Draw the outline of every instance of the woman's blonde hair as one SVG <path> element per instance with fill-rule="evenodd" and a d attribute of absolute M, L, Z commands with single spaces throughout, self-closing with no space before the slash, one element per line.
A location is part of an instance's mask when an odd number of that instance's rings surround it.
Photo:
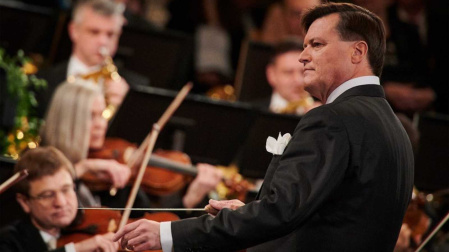
<path fill-rule="evenodd" d="M 46 117 L 45 122 L 42 128 L 40 134 L 42 141 L 42 145 L 49 146 L 53 146 L 62 151 L 71 162 L 75 163 L 87 157 L 89 145 L 91 118 L 91 111 L 95 98 L 102 95 L 101 91 L 98 87 L 85 83 L 78 79 L 75 83 L 63 82 L 57 89 L 52 98 Z"/>

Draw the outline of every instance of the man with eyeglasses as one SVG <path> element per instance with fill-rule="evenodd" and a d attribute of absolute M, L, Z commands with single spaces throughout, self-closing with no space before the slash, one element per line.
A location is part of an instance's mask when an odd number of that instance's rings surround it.
<path fill-rule="evenodd" d="M 23 209 L 29 216 L 27 219 L 18 221 L 0 231 L 0 251 L 4 252 L 51 251 L 83 252 L 84 251 L 117 251 L 117 245 L 111 241 L 112 233 L 101 235 L 97 235 L 92 238 L 76 243 L 71 243 L 59 248 L 56 247 L 56 241 L 60 234 L 61 229 L 70 225 L 74 220 L 77 213 L 78 203 L 73 181 L 74 175 L 74 170 L 72 165 L 69 161 L 60 151 L 53 147 L 41 147 L 27 151 L 15 166 L 14 173 L 26 169 L 29 175 L 24 179 L 16 184 L 15 187 L 17 194 L 16 198 Z"/>

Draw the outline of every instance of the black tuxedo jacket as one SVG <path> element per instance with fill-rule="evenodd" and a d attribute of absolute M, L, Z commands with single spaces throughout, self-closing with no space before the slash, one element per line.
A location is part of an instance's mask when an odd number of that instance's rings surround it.
<path fill-rule="evenodd" d="M 28 218 L 25 220 L 18 221 L 11 225 L 7 226 L 0 231 L 0 251 L 5 252 L 41 252 L 48 251 L 47 246 L 41 236 L 38 229 L 32 224 L 30 219 Z M 64 247 L 51 251 L 57 252 L 61 252 L 66 251 Z"/>
<path fill-rule="evenodd" d="M 38 104 L 37 115 L 41 118 L 45 117 L 45 113 L 54 92 L 59 85 L 66 80 L 67 74 L 68 65 L 68 61 L 66 61 L 46 69 L 38 72 L 37 76 L 46 80 L 48 85 L 45 90 L 38 90 L 36 93 L 36 97 Z M 150 80 L 143 76 L 125 69 L 119 69 L 118 71 L 131 87 L 138 86 L 149 86 Z"/>
<path fill-rule="evenodd" d="M 333 102 L 311 110 L 300 120 L 283 154 L 274 156 L 267 170 L 263 185 L 256 200 L 234 211 L 227 209 L 222 210 L 215 218 L 205 215 L 198 218 L 172 222 L 171 226 L 175 251 L 231 251 L 251 247 L 248 251 L 386 251 L 392 251 L 395 245 L 406 209 L 411 195 L 413 183 L 413 154 L 408 136 L 386 100 L 381 85 L 363 85 L 347 90 Z"/>

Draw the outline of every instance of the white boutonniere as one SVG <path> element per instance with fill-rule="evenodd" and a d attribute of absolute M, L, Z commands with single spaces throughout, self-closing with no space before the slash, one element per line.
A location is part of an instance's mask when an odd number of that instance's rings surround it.
<path fill-rule="evenodd" d="M 281 137 L 281 133 L 280 132 L 277 140 L 274 138 L 270 136 L 267 138 L 266 145 L 266 150 L 274 155 L 282 155 L 284 151 L 284 150 L 291 138 L 291 134 L 287 133 L 282 136 Z"/>

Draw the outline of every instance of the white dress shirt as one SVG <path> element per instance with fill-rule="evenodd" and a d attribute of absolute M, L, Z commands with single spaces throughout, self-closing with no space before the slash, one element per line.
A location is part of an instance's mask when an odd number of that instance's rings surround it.
<path fill-rule="evenodd" d="M 47 244 L 47 248 L 50 250 L 55 250 L 57 247 L 57 240 L 59 237 L 59 235 L 55 236 L 52 235 L 44 231 L 40 230 L 39 231 L 39 232 L 45 244 Z M 66 252 L 76 252 L 75 248 L 74 243 L 69 243 L 64 246 Z"/>
<path fill-rule="evenodd" d="M 279 94 L 280 93 L 274 92 L 271 97 L 269 108 L 270 111 L 277 112 L 281 111 L 290 103 Z"/>
<path fill-rule="evenodd" d="M 358 86 L 374 84 L 376 85 L 380 85 L 379 77 L 375 76 L 364 76 L 349 80 L 345 82 L 336 88 L 329 96 L 327 100 L 326 104 L 333 102 L 336 98 L 346 91 L 354 87 Z M 169 252 L 173 251 L 173 239 L 171 231 L 171 222 L 160 222 L 160 234 L 161 244 L 163 252 Z"/>
<path fill-rule="evenodd" d="M 90 67 L 83 63 L 79 58 L 74 55 L 72 55 L 69 60 L 68 65 L 67 73 L 67 77 L 72 76 L 76 76 L 83 75 L 97 71 L 100 69 L 100 66 L 94 66 Z"/>
<path fill-rule="evenodd" d="M 67 81 L 71 83 L 75 81 L 75 79 L 81 79 L 78 77 L 91 73 L 96 72 L 100 70 L 101 66 L 98 65 L 90 67 L 83 63 L 79 58 L 74 55 L 72 55 L 69 60 L 68 64 L 67 73 Z M 84 79 L 80 82 L 89 85 L 98 85 L 98 83 L 96 83 L 92 80 L 84 80 Z M 100 86 L 102 87 L 101 83 Z"/>
<path fill-rule="evenodd" d="M 269 110 L 275 113 L 284 113 L 281 111 L 284 111 L 291 103 L 280 95 L 279 93 L 275 92 L 273 92 L 271 98 L 269 108 Z M 299 106 L 295 109 L 294 114 L 299 115 L 304 115 L 306 111 L 306 107 L 300 106 Z M 310 95 L 309 97 L 313 102 L 313 97 L 312 99 Z"/>

